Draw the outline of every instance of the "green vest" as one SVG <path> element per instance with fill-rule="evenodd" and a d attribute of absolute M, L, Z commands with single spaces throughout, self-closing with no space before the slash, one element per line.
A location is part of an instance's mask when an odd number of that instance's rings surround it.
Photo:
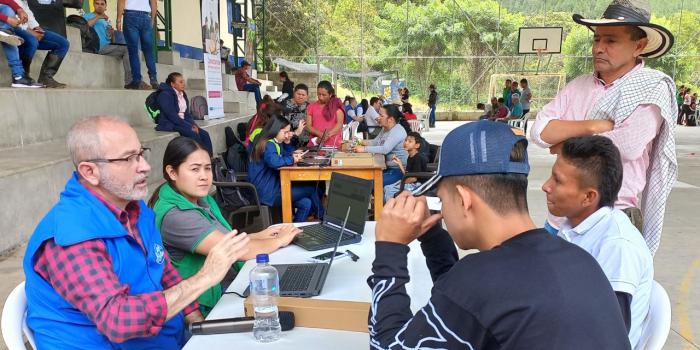
<path fill-rule="evenodd" d="M 153 208 L 156 215 L 156 226 L 160 229 L 162 224 L 162 220 L 169 211 L 176 207 L 180 210 L 194 210 L 200 213 L 207 221 L 212 222 L 212 220 L 204 209 L 192 203 L 179 193 L 174 190 L 167 182 L 160 188 L 159 197 Z M 186 253 L 183 258 L 179 260 L 171 259 L 173 265 L 184 279 L 188 278 L 195 274 L 200 270 L 207 256 L 196 253 L 194 250 Z M 200 309 L 205 317 L 216 304 L 222 295 L 222 286 L 218 283 L 203 293 L 197 300 L 200 304 Z M 224 218 L 220 210 L 213 197 L 208 195 L 202 199 L 210 206 L 211 212 L 216 218 L 221 225 L 230 231 L 231 227 Z M 236 271 L 240 270 L 245 262 L 236 262 L 233 267 Z"/>

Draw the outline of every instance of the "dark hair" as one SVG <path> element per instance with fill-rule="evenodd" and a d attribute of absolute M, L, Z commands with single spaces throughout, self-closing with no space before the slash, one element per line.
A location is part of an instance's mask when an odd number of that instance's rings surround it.
<path fill-rule="evenodd" d="M 369 107 L 369 104 L 367 99 L 362 99 L 360 103 L 364 112 L 366 113 Z"/>
<path fill-rule="evenodd" d="M 512 82 L 512 79 L 509 78 L 504 81 L 506 82 Z"/>
<path fill-rule="evenodd" d="M 249 66 L 250 66 L 252 65 L 248 62 L 244 60 L 243 60 L 240 65 L 240 67 Z"/>
<path fill-rule="evenodd" d="M 434 90 L 435 89 L 435 85 L 434 84 L 430 84 L 429 86 L 429 90 L 430 89 Z"/>
<path fill-rule="evenodd" d="M 331 95 L 335 95 L 335 90 L 332 85 L 331 82 L 324 80 L 323 80 L 318 83 L 317 88 L 321 88 L 325 90 Z"/>
<path fill-rule="evenodd" d="M 254 141 L 253 150 L 249 158 L 254 161 L 258 161 L 261 160 L 267 144 L 269 140 L 276 137 L 280 130 L 291 124 L 290 121 L 283 117 L 279 115 L 273 115 L 267 122 L 260 134 L 256 137 Z"/>
<path fill-rule="evenodd" d="M 524 78 L 520 80 L 520 83 L 523 84 L 523 83 L 528 84 L 528 80 Z"/>
<path fill-rule="evenodd" d="M 264 128 L 268 121 L 270 119 L 276 115 L 281 115 L 283 108 L 278 104 L 268 95 L 266 95 L 261 102 L 256 115 L 251 120 L 255 119 L 255 124 L 250 123 L 248 133 L 249 136 L 256 128 Z"/>
<path fill-rule="evenodd" d="M 348 95 L 346 95 L 343 101 L 343 104 L 350 102 L 352 99 L 352 97 Z"/>
<path fill-rule="evenodd" d="M 408 132 L 406 138 L 411 137 L 414 139 L 415 143 L 419 145 L 419 147 L 423 145 L 422 144 L 423 139 L 421 135 L 417 132 L 412 131 Z"/>
<path fill-rule="evenodd" d="M 152 208 L 159 199 L 159 192 L 162 186 L 166 183 L 170 184 L 173 188 L 175 187 L 173 181 L 169 176 L 166 170 L 167 166 L 171 166 L 172 168 L 177 170 L 179 167 L 190 155 L 198 150 L 202 150 L 209 152 L 203 145 L 194 139 L 182 136 L 178 136 L 171 140 L 166 147 L 163 158 L 162 169 L 163 177 L 166 182 L 158 187 L 148 201 L 148 205 Z"/>
<path fill-rule="evenodd" d="M 479 104 L 478 102 L 476 108 L 480 110 L 485 109 L 485 104 L 480 102 Z"/>
<path fill-rule="evenodd" d="M 647 38 L 647 35 L 645 31 L 640 28 L 636 26 L 627 26 L 627 30 L 630 35 L 631 39 L 634 41 L 638 41 L 644 38 Z"/>
<path fill-rule="evenodd" d="M 593 136 L 577 137 L 566 140 L 562 148 L 562 157 L 577 168 L 580 172 L 578 177 L 579 181 L 585 185 L 596 188 L 599 194 L 600 199 L 597 207 L 612 206 L 617 198 L 622 183 L 623 175 L 623 170 L 620 152 L 609 138 L 602 136 L 595 135 Z"/>
<path fill-rule="evenodd" d="M 374 96 L 375 97 L 371 97 L 369 101 L 369 104 L 372 105 L 377 104 L 375 103 L 381 100 L 378 97 Z"/>
<path fill-rule="evenodd" d="M 409 103 L 405 103 L 402 105 L 402 109 L 403 113 L 409 113 L 413 114 L 412 105 Z"/>
<path fill-rule="evenodd" d="M 176 78 L 184 76 L 181 73 L 177 72 L 171 72 L 167 77 L 165 83 L 169 85 L 170 85 L 174 82 Z"/>
<path fill-rule="evenodd" d="M 279 73 L 279 77 L 284 77 L 285 79 L 289 79 L 288 75 L 286 71 L 282 71 Z"/>
<path fill-rule="evenodd" d="M 443 182 L 452 187 L 460 185 L 468 188 L 476 194 L 492 209 L 497 213 L 503 215 L 515 212 L 522 213 L 528 213 L 528 208 L 527 201 L 528 179 L 526 174 L 505 173 L 500 174 L 491 174 L 475 175 L 453 176 L 445 177 Z M 527 151 L 527 143 L 524 139 L 515 143 L 511 151 L 510 162 L 525 162 Z M 450 191 L 456 193 L 456 191 Z"/>
<path fill-rule="evenodd" d="M 404 118 L 403 113 L 399 110 L 398 106 L 391 104 L 383 106 L 382 106 L 386 111 L 388 117 L 389 117 L 393 118 L 396 123 L 399 124 L 402 119 Z"/>
<path fill-rule="evenodd" d="M 298 84 L 294 87 L 294 92 L 298 91 L 299 90 L 303 90 L 307 92 L 308 95 L 308 86 L 302 83 Z"/>
<path fill-rule="evenodd" d="M 506 101 L 501 97 L 496 100 L 500 103 L 504 103 Z"/>

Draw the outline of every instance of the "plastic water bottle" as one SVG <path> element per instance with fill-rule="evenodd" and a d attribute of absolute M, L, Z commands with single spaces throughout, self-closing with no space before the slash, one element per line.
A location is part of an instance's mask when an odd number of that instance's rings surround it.
<path fill-rule="evenodd" d="M 267 254 L 258 254 L 256 257 L 257 266 L 250 273 L 250 292 L 253 298 L 254 316 L 255 318 L 253 330 L 253 334 L 256 340 L 266 343 L 275 341 L 280 338 L 281 330 L 278 314 L 279 281 L 278 272 L 274 267 L 269 264 L 269 258 Z"/>

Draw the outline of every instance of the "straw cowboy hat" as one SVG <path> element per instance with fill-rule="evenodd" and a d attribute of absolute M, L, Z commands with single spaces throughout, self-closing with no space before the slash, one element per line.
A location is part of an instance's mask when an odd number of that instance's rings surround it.
<path fill-rule="evenodd" d="M 575 13 L 572 17 L 576 23 L 586 26 L 593 31 L 599 26 L 636 26 L 646 33 L 648 40 L 648 44 L 641 54 L 642 57 L 651 58 L 656 58 L 662 56 L 670 50 L 674 42 L 674 37 L 670 31 L 662 26 L 650 23 L 651 11 L 650 5 L 648 0 L 613 0 L 604 13 L 601 19 L 586 19 L 582 16 Z"/>

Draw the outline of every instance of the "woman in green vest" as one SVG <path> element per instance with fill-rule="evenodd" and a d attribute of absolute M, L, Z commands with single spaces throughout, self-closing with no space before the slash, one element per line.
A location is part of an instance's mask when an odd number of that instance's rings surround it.
<path fill-rule="evenodd" d="M 206 149 L 195 140 L 184 137 L 175 137 L 166 148 L 163 161 L 163 176 L 166 181 L 154 194 L 150 202 L 156 214 L 156 223 L 161 232 L 164 245 L 174 265 L 184 279 L 195 274 L 202 266 L 208 253 L 224 235 L 237 233 L 224 218 L 213 197 L 209 195 L 212 184 L 212 172 L 211 159 Z M 257 233 L 249 234 L 248 253 L 243 256 L 243 260 L 253 259 L 257 254 L 270 253 L 289 244 L 301 230 L 289 224 L 269 228 Z M 206 316 L 222 296 L 222 285 L 216 285 L 201 295 L 198 299 L 202 313 Z M 230 282 L 244 263 L 238 261 L 232 268 L 230 273 L 224 281 Z"/>

